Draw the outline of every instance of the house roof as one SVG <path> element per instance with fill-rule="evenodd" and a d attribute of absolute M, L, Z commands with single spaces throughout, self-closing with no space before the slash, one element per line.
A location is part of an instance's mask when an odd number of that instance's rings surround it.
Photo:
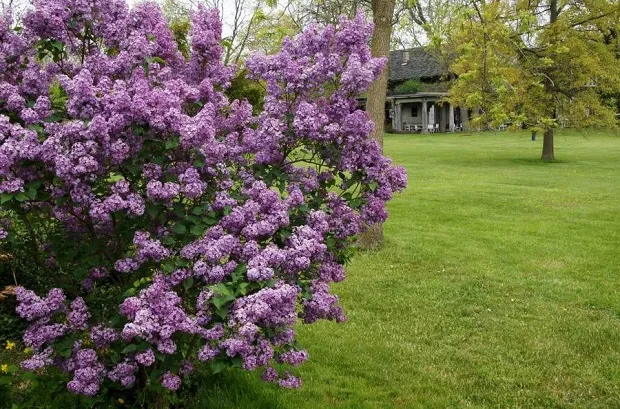
<path fill-rule="evenodd" d="M 416 78 L 421 79 L 439 77 L 448 73 L 437 57 L 422 47 L 418 47 L 405 50 L 391 51 L 389 66 L 390 70 L 389 81 L 401 81 Z"/>

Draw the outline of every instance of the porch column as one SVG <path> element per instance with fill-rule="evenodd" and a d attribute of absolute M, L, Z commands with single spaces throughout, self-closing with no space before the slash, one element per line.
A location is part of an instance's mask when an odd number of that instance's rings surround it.
<path fill-rule="evenodd" d="M 394 116 L 394 121 L 393 128 L 398 131 L 402 131 L 402 104 L 397 102 L 395 103 Z"/>
<path fill-rule="evenodd" d="M 422 104 L 422 133 L 427 133 L 428 131 L 428 112 L 427 101 L 423 99 Z"/>
<path fill-rule="evenodd" d="M 445 102 L 444 104 L 442 104 L 440 108 L 435 110 L 439 116 L 439 120 L 437 121 L 435 122 L 439 122 L 439 132 L 445 132 L 446 126 L 446 120 L 447 116 L 446 113 L 447 107 Z"/>
<path fill-rule="evenodd" d="M 454 132 L 455 130 L 455 125 L 454 112 L 454 108 L 452 104 L 449 104 L 448 108 L 449 110 L 448 116 L 449 118 L 449 125 L 448 123 L 449 128 L 449 132 Z"/>
<path fill-rule="evenodd" d="M 469 120 L 468 109 L 464 107 L 460 107 L 461 119 L 463 130 L 464 131 L 469 131 Z"/>

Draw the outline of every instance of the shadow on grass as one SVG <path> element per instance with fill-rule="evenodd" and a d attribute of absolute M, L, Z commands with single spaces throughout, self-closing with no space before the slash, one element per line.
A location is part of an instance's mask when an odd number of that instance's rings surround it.
<path fill-rule="evenodd" d="M 390 237 L 385 235 L 385 230 L 383 239 L 379 245 L 375 247 L 370 248 L 366 248 L 358 244 L 354 247 L 354 251 L 353 258 L 357 255 L 363 255 L 365 254 L 370 255 L 374 255 L 383 252 L 384 250 L 392 248 L 398 244 L 395 241 L 390 239 Z"/>
<path fill-rule="evenodd" d="M 514 158 L 509 160 L 509 162 L 522 165 L 546 165 L 561 164 L 565 164 L 570 163 L 570 161 L 562 160 L 558 160 L 546 161 L 539 158 Z"/>
<path fill-rule="evenodd" d="M 256 373 L 251 373 L 235 370 L 226 370 L 216 375 L 204 373 L 198 373 L 193 379 L 192 386 L 185 391 L 181 397 L 181 402 L 174 407 L 178 409 L 233 409 L 240 408 L 263 409 L 277 409 L 283 407 L 276 400 L 275 392 L 278 386 L 261 381 Z"/>
<path fill-rule="evenodd" d="M 474 157 L 469 158 L 462 158 L 455 160 L 443 160 L 438 163 L 453 166 L 460 166 L 480 168 L 493 167 L 508 167 L 517 165 L 520 166 L 541 166 L 562 165 L 574 163 L 574 161 L 559 160 L 549 161 L 545 161 L 539 158 L 530 157 L 526 158 L 486 157 L 488 158 Z"/>

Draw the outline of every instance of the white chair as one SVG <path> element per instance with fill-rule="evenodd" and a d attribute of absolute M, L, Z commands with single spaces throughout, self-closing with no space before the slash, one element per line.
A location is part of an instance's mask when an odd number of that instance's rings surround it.
<path fill-rule="evenodd" d="M 411 131 L 412 129 L 412 125 L 408 123 L 405 123 L 404 126 L 404 130 L 407 131 Z"/>

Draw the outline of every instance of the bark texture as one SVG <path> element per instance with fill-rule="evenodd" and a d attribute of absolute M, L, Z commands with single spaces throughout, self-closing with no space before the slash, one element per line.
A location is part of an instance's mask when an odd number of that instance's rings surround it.
<path fill-rule="evenodd" d="M 554 130 L 555 129 L 551 128 L 546 130 L 544 134 L 543 145 L 542 160 L 551 161 L 555 160 L 554 153 Z"/>
<path fill-rule="evenodd" d="M 395 6 L 395 0 L 372 0 L 373 21 L 375 26 L 371 42 L 372 55 L 375 57 L 389 57 L 392 31 L 392 18 Z M 385 118 L 385 106 L 387 90 L 389 70 L 387 65 L 380 77 L 372 83 L 368 91 L 367 102 L 367 112 L 375 124 L 375 129 L 371 136 L 375 139 L 383 146 L 383 141 Z M 365 231 L 360 238 L 360 246 L 367 249 L 379 248 L 383 240 L 383 227 L 380 223 L 371 226 L 367 226 Z"/>

